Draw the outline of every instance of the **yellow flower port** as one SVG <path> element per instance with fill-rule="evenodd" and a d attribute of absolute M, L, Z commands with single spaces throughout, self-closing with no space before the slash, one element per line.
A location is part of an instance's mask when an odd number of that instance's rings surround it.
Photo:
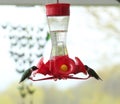
<path fill-rule="evenodd" d="M 63 71 L 67 71 L 68 70 L 68 66 L 66 64 L 62 64 L 64 65 L 61 65 L 60 69 Z"/>

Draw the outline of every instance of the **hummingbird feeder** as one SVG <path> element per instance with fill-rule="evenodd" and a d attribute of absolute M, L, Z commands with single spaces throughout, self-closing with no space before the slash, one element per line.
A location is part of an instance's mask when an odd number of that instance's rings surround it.
<path fill-rule="evenodd" d="M 88 66 L 83 64 L 81 60 L 77 57 L 75 57 L 75 60 L 69 57 L 66 44 L 66 38 L 68 29 L 68 25 L 70 13 L 70 4 L 66 3 L 59 3 L 57 0 L 57 3 L 51 4 L 47 4 L 46 7 L 46 14 L 51 37 L 52 47 L 50 56 L 49 60 L 45 63 L 44 62 L 44 58 L 41 58 L 37 65 L 30 68 L 26 71 L 25 72 L 22 77 L 20 81 L 21 82 L 27 78 L 28 78 L 33 81 L 49 80 L 51 79 L 55 80 L 66 79 L 72 79 L 85 80 L 91 77 L 93 77 L 97 79 L 97 80 L 101 79 L 94 70 L 89 67 Z M 50 77 L 39 78 L 41 79 L 36 79 L 35 76 L 37 74 L 47 75 Z M 86 75 L 86 78 L 76 77 L 74 75 L 79 73 L 82 73 Z"/>

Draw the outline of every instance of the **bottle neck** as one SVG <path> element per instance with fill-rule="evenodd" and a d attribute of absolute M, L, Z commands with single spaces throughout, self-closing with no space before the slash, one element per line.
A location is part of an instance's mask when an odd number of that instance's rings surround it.
<path fill-rule="evenodd" d="M 55 56 L 59 56 L 68 55 L 66 44 L 66 32 L 68 31 L 52 31 L 50 32 L 51 36 L 52 48 L 50 58 L 51 56 L 51 58 Z"/>

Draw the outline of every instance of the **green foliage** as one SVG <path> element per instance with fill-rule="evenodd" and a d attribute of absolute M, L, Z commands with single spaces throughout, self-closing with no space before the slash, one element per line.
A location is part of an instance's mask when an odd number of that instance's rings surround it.
<path fill-rule="evenodd" d="M 1 95 L 0 98 L 0 104 L 16 104 L 12 101 L 14 100 L 12 99 L 7 95 Z"/>
<path fill-rule="evenodd" d="M 46 37 L 45 39 L 47 42 L 50 38 L 50 33 L 48 32 Z"/>

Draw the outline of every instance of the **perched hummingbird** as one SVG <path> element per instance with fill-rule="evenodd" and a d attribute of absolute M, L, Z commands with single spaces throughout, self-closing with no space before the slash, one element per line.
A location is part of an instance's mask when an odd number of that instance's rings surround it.
<path fill-rule="evenodd" d="M 33 66 L 31 67 L 24 72 L 19 83 L 23 82 L 26 78 L 29 78 L 33 70 L 34 71 L 38 69 L 36 66 Z"/>
<path fill-rule="evenodd" d="M 93 77 L 98 80 L 102 80 L 94 70 L 86 65 L 85 66 L 84 64 L 85 68 L 90 76 Z"/>

